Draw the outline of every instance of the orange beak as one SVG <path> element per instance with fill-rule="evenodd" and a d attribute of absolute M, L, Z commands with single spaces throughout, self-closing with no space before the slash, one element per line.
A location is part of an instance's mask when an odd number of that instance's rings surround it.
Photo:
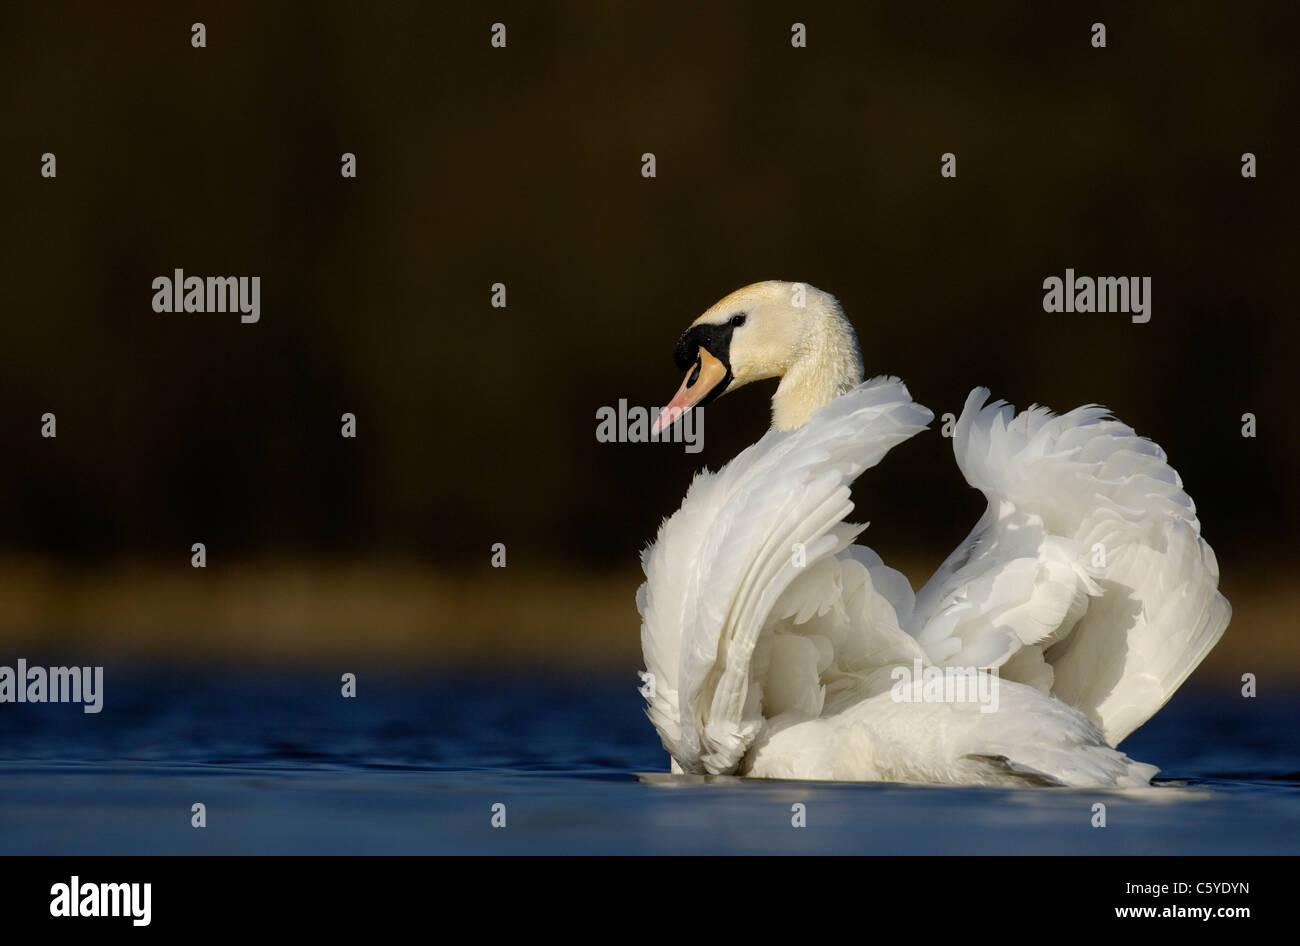
<path fill-rule="evenodd" d="M 664 408 L 652 427 L 652 434 L 658 434 L 661 430 L 669 427 L 701 401 L 727 377 L 728 370 L 724 364 L 701 346 L 696 361 L 686 376 L 683 383 L 668 406 Z"/>

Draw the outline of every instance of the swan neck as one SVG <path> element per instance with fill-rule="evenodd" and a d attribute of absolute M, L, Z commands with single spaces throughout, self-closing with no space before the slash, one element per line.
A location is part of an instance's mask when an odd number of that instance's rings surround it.
<path fill-rule="evenodd" d="M 803 343 L 784 374 L 772 399 L 773 428 L 779 430 L 794 430 L 808 421 L 814 412 L 862 383 L 862 362 L 855 331 L 837 306 L 810 320 L 804 334 Z"/>

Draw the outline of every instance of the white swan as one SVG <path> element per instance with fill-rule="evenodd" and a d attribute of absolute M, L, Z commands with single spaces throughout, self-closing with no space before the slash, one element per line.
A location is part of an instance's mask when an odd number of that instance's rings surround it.
<path fill-rule="evenodd" d="M 1058 417 L 1038 407 L 1017 414 L 978 388 L 968 397 L 953 439 L 957 463 L 969 483 L 985 493 L 989 507 L 968 537 L 915 596 L 907 580 L 867 548 L 849 544 L 864 527 L 847 523 L 850 482 L 933 419 L 894 377 L 863 382 L 857 338 L 833 296 L 801 284 L 765 281 L 736 291 L 705 312 L 680 339 L 674 357 L 688 376 L 655 427 L 755 379 L 781 377 L 772 402 L 773 429 L 715 473 L 701 472 L 641 559 L 646 579 L 638 592 L 648 711 L 677 772 L 805 779 L 878 780 L 966 784 L 1145 785 L 1158 770 L 1112 748 L 1160 708 L 1220 638 L 1230 617 L 1212 550 L 1201 538 L 1194 506 L 1160 448 L 1092 405 Z"/>

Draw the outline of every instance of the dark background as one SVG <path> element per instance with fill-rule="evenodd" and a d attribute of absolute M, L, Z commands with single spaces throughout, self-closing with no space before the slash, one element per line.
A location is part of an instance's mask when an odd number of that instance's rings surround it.
<path fill-rule="evenodd" d="M 0 550 L 19 568 L 84 578 L 128 562 L 189 573 L 190 543 L 206 542 L 211 567 L 271 562 L 488 575 L 491 543 L 507 543 L 511 573 L 566 574 L 580 625 L 584 582 L 606 581 L 627 615 L 590 631 L 635 646 L 636 556 L 703 463 L 715 469 L 767 427 L 769 382 L 709 406 L 702 455 L 669 444 L 598 444 L 595 411 L 604 404 L 662 405 L 681 382 L 670 355 L 679 332 L 715 300 L 746 283 L 772 278 L 805 281 L 838 295 L 860 334 L 867 374 L 898 374 L 935 414 L 954 412 L 977 383 L 1020 406 L 1101 403 L 1166 449 L 1194 497 L 1235 605 L 1283 582 L 1279 613 L 1290 615 L 1298 519 L 1295 352 L 1297 7 L 1283 4 L 735 4 L 567 4 L 523 2 L 484 9 L 416 4 L 8 5 L 0 12 L 6 312 L 0 323 Z M 950 444 L 933 431 L 899 449 L 858 485 L 859 518 L 873 521 L 865 541 L 921 579 L 967 531 L 983 505 L 952 464 Z M 153 313 L 151 280 L 180 266 L 189 275 L 261 275 L 262 321 L 244 326 L 235 315 Z M 1151 275 L 1152 321 L 1134 325 L 1126 314 L 1044 314 L 1042 280 L 1072 267 L 1081 275 Z M 4 621 L 24 634 L 67 611 Z M 358 439 L 339 437 L 341 412 L 358 415 Z M 58 414 L 57 440 L 38 436 L 44 411 Z M 807 24 L 808 49 L 790 48 L 791 23 Z M 358 179 L 340 177 L 340 154 L 357 154 Z M 508 48 L 488 45 L 494 21 L 508 25 Z M 940 154 L 956 153 L 958 178 L 940 177 Z M 1108 48 L 1091 48 L 1091 22 L 1106 23 Z M 491 284 L 507 284 L 508 308 L 490 307 Z M 1258 415 L 1258 438 L 1241 438 L 1242 413 Z M 658 178 L 642 179 L 641 153 L 656 153 Z M 44 151 L 57 154 L 57 179 L 39 176 Z M 193 21 L 206 23 L 207 49 L 190 47 Z M 1241 154 L 1257 155 L 1258 178 L 1241 178 Z M 102 601 L 77 613 L 92 628 Z"/>

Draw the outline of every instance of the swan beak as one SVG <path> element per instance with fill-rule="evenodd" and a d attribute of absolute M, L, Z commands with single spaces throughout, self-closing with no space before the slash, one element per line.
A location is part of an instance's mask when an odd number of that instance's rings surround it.
<path fill-rule="evenodd" d="M 652 427 L 652 435 L 669 427 L 711 393 L 728 376 L 728 369 L 723 363 L 704 348 L 700 346 L 697 358 L 669 405 L 663 409 Z"/>

